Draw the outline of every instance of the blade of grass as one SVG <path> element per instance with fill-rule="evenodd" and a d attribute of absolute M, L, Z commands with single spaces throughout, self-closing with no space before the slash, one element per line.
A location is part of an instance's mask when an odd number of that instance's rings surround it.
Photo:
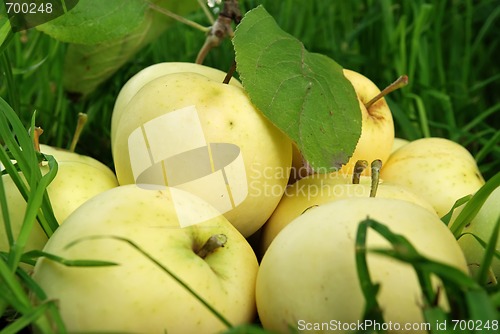
<path fill-rule="evenodd" d="M 67 259 L 60 257 L 56 255 L 39 250 L 33 250 L 23 254 L 23 259 L 30 260 L 37 259 L 41 257 L 44 257 L 68 267 L 92 267 L 115 266 L 120 264 L 118 263 L 109 261 L 91 260 L 79 259 L 75 260 Z"/>
<path fill-rule="evenodd" d="M 489 269 L 491 265 L 496 252 L 497 241 L 499 237 L 500 229 L 500 214 L 493 229 L 491 236 L 485 249 L 484 255 L 479 268 L 476 279 L 481 285 L 486 285 L 488 277 Z"/>
<path fill-rule="evenodd" d="M 420 128 L 424 137 L 431 137 L 431 132 L 429 128 L 429 122 L 428 120 L 425 106 L 421 97 L 413 93 L 409 93 L 408 92 L 407 97 L 415 101 L 416 108 L 418 113 Z"/>
<path fill-rule="evenodd" d="M 462 232 L 464 227 L 474 218 L 486 200 L 493 190 L 500 186 L 500 172 L 499 172 L 485 183 L 472 197 L 465 205 L 465 206 L 450 227 L 451 231 L 456 238 L 458 238 Z"/>
<path fill-rule="evenodd" d="M 0 334 L 14 334 L 18 333 L 22 330 L 30 327 L 36 320 L 40 318 L 46 313 L 49 308 L 50 302 L 47 302 L 31 309 L 30 311 L 25 313 L 20 317 L 10 324 L 5 327 L 1 330 L 0 329 Z"/>
<path fill-rule="evenodd" d="M 482 147 L 476 154 L 475 157 L 476 162 L 479 164 L 485 159 L 488 154 L 489 154 L 496 148 L 498 149 L 500 141 L 500 132 L 496 132 Z"/>
<path fill-rule="evenodd" d="M 448 226 L 455 210 L 456 209 L 461 206 L 467 203 L 472 197 L 472 195 L 467 195 L 457 200 L 452 207 L 448 213 L 441 218 L 444 224 Z"/>
<path fill-rule="evenodd" d="M 383 319 L 382 309 L 378 303 L 377 298 L 379 287 L 379 285 L 373 283 L 368 267 L 367 258 L 367 251 L 366 247 L 367 233 L 371 220 L 367 219 L 364 223 L 358 225 L 356 237 L 356 250 L 355 255 L 358 278 L 363 295 L 365 299 L 365 306 L 363 315 L 363 319 L 368 320 L 373 320 L 379 323 L 384 323 L 384 317 Z"/>

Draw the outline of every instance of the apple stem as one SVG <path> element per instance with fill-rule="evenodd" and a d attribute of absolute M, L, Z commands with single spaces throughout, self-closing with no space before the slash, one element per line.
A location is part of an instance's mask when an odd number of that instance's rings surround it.
<path fill-rule="evenodd" d="M 217 249 L 224 246 L 226 244 L 227 240 L 227 239 L 226 235 L 222 234 L 215 234 L 210 237 L 200 249 L 196 252 L 198 256 L 199 256 L 204 259 L 207 256 L 213 252 Z"/>
<path fill-rule="evenodd" d="M 370 197 L 375 197 L 377 192 L 380 176 L 380 170 L 382 166 L 382 161 L 379 159 L 372 161 L 371 166 L 371 182 Z"/>
<path fill-rule="evenodd" d="M 233 76 L 233 75 L 236 70 L 236 62 L 237 61 L 233 60 L 232 64 L 227 73 L 226 76 L 223 81 L 223 84 L 229 84 L 230 81 Z"/>
<path fill-rule="evenodd" d="M 87 114 L 83 113 L 79 113 L 78 115 L 78 119 L 77 124 L 72 140 L 69 150 L 70 152 L 74 152 L 82 131 L 86 123 L 88 118 Z"/>
<path fill-rule="evenodd" d="M 33 142 L 35 151 L 40 152 L 40 140 L 39 142 L 40 137 L 43 133 L 44 132 L 42 128 L 40 127 L 35 127 L 33 133 Z"/>
<path fill-rule="evenodd" d="M 367 167 L 368 166 L 368 162 L 365 160 L 358 160 L 355 165 L 352 179 L 352 184 L 359 184 L 360 180 L 360 177 L 363 172 Z"/>
<path fill-rule="evenodd" d="M 365 104 L 366 109 L 369 109 L 374 103 L 388 94 L 407 85 L 408 83 L 408 76 L 406 75 L 402 75 L 395 81 L 384 89 L 378 94 L 368 102 L 366 103 Z"/>

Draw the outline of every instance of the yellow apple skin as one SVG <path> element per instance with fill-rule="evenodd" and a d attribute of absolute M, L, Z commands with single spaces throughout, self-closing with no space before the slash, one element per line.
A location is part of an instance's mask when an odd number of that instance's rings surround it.
<path fill-rule="evenodd" d="M 349 198 L 361 197 L 370 198 L 371 178 L 366 176 L 361 176 L 360 184 L 352 184 L 352 176 L 347 174 L 335 173 L 329 174 L 314 174 L 300 180 L 287 188 L 283 197 L 273 213 L 262 229 L 262 253 L 264 253 L 279 232 L 294 219 L 310 208 L 332 201 Z M 403 186 L 388 183 L 381 180 L 377 190 L 376 197 L 381 198 L 392 198 L 405 200 L 419 205 L 431 212 L 435 214 L 435 211 L 428 201 Z"/>
<path fill-rule="evenodd" d="M 353 173 L 355 163 L 359 160 L 366 160 L 370 163 L 374 160 L 379 159 L 385 164 L 391 152 L 394 138 L 394 124 L 391 112 L 386 100 L 382 98 L 377 101 L 368 109 L 364 105 L 381 92 L 379 88 L 369 79 L 363 75 L 352 70 L 344 69 L 343 74 L 352 84 L 358 97 L 362 119 L 362 125 L 361 134 L 352 157 L 349 160 L 339 171 L 344 172 Z M 370 175 L 370 169 L 366 169 L 363 175 Z"/>
<path fill-rule="evenodd" d="M 441 218 L 448 213 L 459 198 L 475 193 L 485 182 L 472 155 L 462 146 L 448 139 L 442 138 L 422 138 L 411 142 L 394 152 L 381 170 L 381 178 L 386 181 L 405 186 L 428 200 Z"/>
<path fill-rule="evenodd" d="M 66 267 L 45 258 L 40 259 L 35 266 L 33 277 L 45 292 L 49 300 L 57 300 L 63 320 L 69 332 L 195 333 L 216 333 L 226 329 L 224 325 L 184 288 L 152 262 L 127 243 L 109 238 L 82 241 L 67 249 L 68 243 L 90 236 L 116 236 L 130 240 L 174 273 L 218 311 L 233 325 L 251 322 L 255 315 L 255 282 L 258 266 L 256 256 L 245 238 L 222 216 L 211 206 L 186 192 L 176 190 L 176 201 L 182 198 L 184 210 L 192 212 L 214 212 L 216 216 L 199 224 L 181 228 L 170 188 L 150 190 L 133 184 L 115 188 L 100 194 L 79 207 L 51 237 L 44 250 L 67 259 L 87 259 L 111 261 L 120 265 L 109 267 Z M 217 249 L 203 259 L 195 253 L 214 234 L 223 234 L 228 238 L 225 246 Z"/>
<path fill-rule="evenodd" d="M 140 71 L 127 81 L 120 91 L 114 106 L 111 123 L 111 135 L 112 141 L 115 136 L 117 127 L 119 123 L 126 105 L 132 98 L 146 83 L 164 75 L 174 73 L 189 72 L 198 73 L 206 76 L 215 81 L 222 83 L 226 76 L 226 73 L 220 70 L 207 66 L 199 64 L 184 62 L 164 62 L 149 66 Z M 235 78 L 231 78 L 229 84 L 239 87 L 242 87 L 241 83 Z"/>
<path fill-rule="evenodd" d="M 58 173 L 47 189 L 56 220 L 60 224 L 66 219 L 68 215 L 83 203 L 92 197 L 104 191 L 119 186 L 116 177 L 108 167 L 93 158 L 66 151 L 61 150 L 45 145 L 40 145 L 41 153 L 53 155 L 58 163 Z M 11 225 L 14 236 L 18 235 L 22 225 L 26 208 L 26 202 L 9 175 L 5 174 L 1 177 L 5 187 Z M 25 250 L 42 249 L 48 238 L 38 223 L 35 223 Z M 8 247 L 8 242 L 4 227 L 0 231 L 0 251 L 6 251 Z M 44 164 L 41 168 L 43 175 L 49 171 L 48 166 Z M 4 224 L 0 207 L 0 227 Z"/>
<path fill-rule="evenodd" d="M 125 109 L 113 143 L 115 168 L 118 180 L 121 185 L 135 183 L 131 164 L 128 141 L 131 134 L 145 123 L 162 115 L 188 107 L 195 106 L 205 138 L 207 143 L 228 143 L 236 145 L 240 149 L 244 164 L 248 189 L 248 194 L 242 203 L 225 213 L 226 218 L 247 238 L 262 226 L 272 213 L 285 190 L 290 173 L 292 156 L 292 145 L 288 137 L 272 124 L 255 108 L 242 88 L 219 83 L 199 74 L 186 72 L 166 75 L 149 82 L 131 99 Z M 154 138 L 157 142 L 162 138 L 160 133 Z M 162 185 L 164 180 L 158 180 Z"/>
<path fill-rule="evenodd" d="M 471 233 L 477 236 L 486 242 L 488 242 L 492 234 L 495 225 L 500 216 L 500 209 L 499 205 L 500 201 L 500 187 L 498 187 L 489 196 L 477 214 L 464 229 L 461 233 Z M 482 262 L 485 251 L 484 249 L 472 235 L 463 235 L 457 240 L 464 253 L 472 275 L 476 274 L 481 263 Z M 500 260 L 494 257 L 491 266 L 492 272 L 495 276 L 497 282 L 500 278 Z M 498 238 L 495 251 L 500 252 L 500 238 Z M 453 213 L 458 214 L 463 208 L 463 206 Z"/>
<path fill-rule="evenodd" d="M 453 266 L 466 273 L 467 268 L 463 253 L 451 232 L 436 215 L 417 205 L 403 200 L 380 198 L 351 198 L 326 203 L 309 210 L 286 226 L 272 243 L 261 261 L 256 284 L 256 298 L 259 317 L 265 329 L 281 333 L 289 333 L 287 325 L 297 328 L 300 320 L 310 323 L 322 323 L 334 320 L 346 323 L 355 323 L 362 319 L 365 303 L 360 287 L 355 262 L 355 237 L 359 223 L 369 217 L 387 226 L 394 232 L 405 236 L 421 254 L 429 258 Z M 384 321 L 402 324 L 424 322 L 421 308 L 423 304 L 421 290 L 414 269 L 410 266 L 383 256 L 368 253 L 367 260 L 372 280 L 380 285 L 378 301 L 384 313 Z M 390 247 L 389 243 L 371 229 L 368 233 L 367 248 Z M 440 299 L 440 305 L 447 308 L 446 300 Z M 304 334 L 321 332 L 303 330 Z M 339 329 L 334 332 L 345 333 L 350 332 Z"/>
<path fill-rule="evenodd" d="M 402 138 L 395 137 L 394 140 L 392 148 L 391 154 L 401 147 L 409 143 L 410 141 L 407 140 Z"/>

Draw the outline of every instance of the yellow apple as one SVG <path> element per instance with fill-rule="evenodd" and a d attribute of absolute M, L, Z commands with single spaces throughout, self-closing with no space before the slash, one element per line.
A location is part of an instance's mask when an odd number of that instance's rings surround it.
<path fill-rule="evenodd" d="M 403 146 L 409 143 L 410 141 L 407 140 L 402 138 L 395 137 L 394 140 L 391 152 L 391 154 L 398 149 Z"/>
<path fill-rule="evenodd" d="M 445 138 L 422 138 L 408 143 L 393 153 L 381 169 L 381 178 L 386 181 L 405 186 L 429 201 L 440 217 L 448 213 L 459 198 L 475 193 L 485 182 L 472 155 L 460 144 Z"/>
<path fill-rule="evenodd" d="M 46 258 L 39 259 L 34 270 L 33 278 L 45 292 L 48 300 L 57 300 L 62 318 L 69 332 L 164 333 L 216 333 L 226 329 L 225 325 L 188 291 L 153 262 L 128 244 L 111 236 L 126 238 L 134 243 L 176 275 L 233 325 L 252 322 L 256 313 L 255 298 L 255 283 L 258 267 L 256 256 L 245 238 L 215 209 L 195 196 L 178 189 L 165 187 L 150 189 L 136 185 L 125 185 L 102 193 L 88 201 L 71 214 L 50 239 L 44 250 L 49 253 L 68 259 L 88 259 L 115 262 L 118 266 L 104 267 L 67 267 Z M 223 235 L 227 239 L 222 247 L 203 252 L 205 242 L 213 235 Z M 186 217 L 193 218 L 199 222 L 183 227 Z M 79 241 L 71 247 L 67 247 L 70 243 Z"/>
<path fill-rule="evenodd" d="M 155 64 L 154 64 L 143 69 L 130 78 L 121 89 L 115 103 L 112 115 L 111 126 L 111 137 L 113 142 L 115 136 L 117 127 L 120 122 L 125 107 L 132 98 L 144 85 L 153 80 L 164 75 L 173 73 L 190 72 L 198 73 L 204 75 L 213 80 L 222 83 L 226 76 L 226 73 L 220 70 L 204 65 L 186 62 L 164 62 Z M 241 83 L 236 78 L 231 78 L 229 84 L 242 87 Z"/>
<path fill-rule="evenodd" d="M 289 326 L 296 328 L 303 333 L 317 333 L 322 331 L 311 330 L 312 324 L 339 322 L 346 324 L 355 324 L 363 319 L 365 301 L 361 290 L 356 267 L 355 252 L 355 238 L 359 223 L 368 217 L 386 225 L 394 232 L 405 236 L 419 252 L 430 259 L 453 266 L 466 273 L 467 268 L 463 253 L 451 232 L 436 215 L 418 205 L 403 200 L 382 198 L 349 198 L 322 204 L 305 212 L 294 220 L 277 235 L 262 259 L 256 282 L 256 299 L 259 318 L 265 329 L 280 333 L 289 333 Z M 377 298 L 386 322 L 401 326 L 401 332 L 405 332 L 405 325 L 425 322 L 422 315 L 422 292 L 414 269 L 409 265 L 381 255 L 367 253 L 368 268 L 373 282 L 381 285 Z M 391 247 L 389 243 L 378 234 L 370 230 L 367 239 L 367 248 Z M 330 332 L 347 333 L 354 332 L 342 328 L 329 328 Z M 440 293 L 439 306 L 447 307 L 446 297 Z M 434 288 L 443 284 L 435 277 Z M 369 333 L 374 328 L 366 328 Z"/>
<path fill-rule="evenodd" d="M 264 253 L 272 241 L 280 231 L 294 219 L 310 208 L 332 201 L 347 198 L 363 197 L 367 198 L 370 197 L 371 185 L 371 178 L 362 175 L 359 184 L 352 184 L 351 175 L 343 174 L 336 172 L 328 174 L 314 174 L 303 178 L 287 188 L 283 197 L 275 210 L 263 228 L 262 235 L 262 252 Z M 376 193 L 376 197 L 383 198 L 393 198 L 405 200 L 420 205 L 435 214 L 435 211 L 429 202 L 405 187 L 398 185 L 389 183 L 381 180 Z"/>
<path fill-rule="evenodd" d="M 369 79 L 363 75 L 352 70 L 344 69 L 344 76 L 350 81 L 354 88 L 357 95 L 362 116 L 362 123 L 361 134 L 353 154 L 347 164 L 341 168 L 340 172 L 347 172 L 352 174 L 355 163 L 359 160 L 366 160 L 370 162 L 379 158 L 384 164 L 391 152 L 394 138 L 394 124 L 391 112 L 383 96 L 367 108 L 366 104 L 381 92 L 379 88 Z M 364 173 L 367 175 L 371 174 L 368 168 Z"/>
<path fill-rule="evenodd" d="M 112 146 L 116 173 L 120 184 L 142 183 L 166 185 L 189 191 L 201 197 L 225 214 L 226 218 L 247 238 L 261 227 L 273 212 L 285 190 L 291 168 L 292 146 L 290 139 L 264 117 L 260 111 L 255 108 L 242 88 L 220 83 L 200 74 L 186 72 L 165 75 L 149 82 L 132 98 L 123 111 Z"/>
<path fill-rule="evenodd" d="M 87 200 L 101 192 L 116 187 L 118 183 L 114 174 L 109 168 L 94 158 L 63 150 L 58 149 L 45 145 L 40 145 L 42 153 L 54 156 L 58 164 L 58 173 L 47 189 L 56 220 L 61 224 L 71 212 Z M 22 225 L 26 208 L 26 202 L 13 181 L 9 175 L 5 174 L 2 178 L 6 192 L 6 196 L 10 220 L 14 236 L 18 234 Z M 29 240 L 25 250 L 42 249 L 47 240 L 47 236 L 39 224 L 35 224 Z M 5 228 L 0 228 L 0 251 L 6 251 L 9 247 Z M 42 163 L 41 170 L 43 174 L 48 173 L 49 167 Z M 0 225 L 3 226 L 4 222 L 0 209 Z"/>

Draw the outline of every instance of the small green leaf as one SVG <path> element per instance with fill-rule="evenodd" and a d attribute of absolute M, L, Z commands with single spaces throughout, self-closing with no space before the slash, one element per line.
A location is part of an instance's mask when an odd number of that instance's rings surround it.
<path fill-rule="evenodd" d="M 40 30 L 60 41 L 69 43 L 88 44 L 102 43 L 118 39 L 129 33 L 139 26 L 144 19 L 144 14 L 148 4 L 142 0 L 108 0 L 104 1 L 100 0 L 80 0 L 72 10 L 61 16 L 37 27 Z"/>
<path fill-rule="evenodd" d="M 233 42 L 236 54 L 237 69 L 243 84 L 252 101 L 270 120 L 296 143 L 311 167 L 318 172 L 328 172 L 345 164 L 354 151 L 361 132 L 361 114 L 357 97 L 353 87 L 343 74 L 342 67 L 333 60 L 323 55 L 308 52 L 300 41 L 282 30 L 263 7 L 259 6 L 246 14 L 236 30 Z"/>

